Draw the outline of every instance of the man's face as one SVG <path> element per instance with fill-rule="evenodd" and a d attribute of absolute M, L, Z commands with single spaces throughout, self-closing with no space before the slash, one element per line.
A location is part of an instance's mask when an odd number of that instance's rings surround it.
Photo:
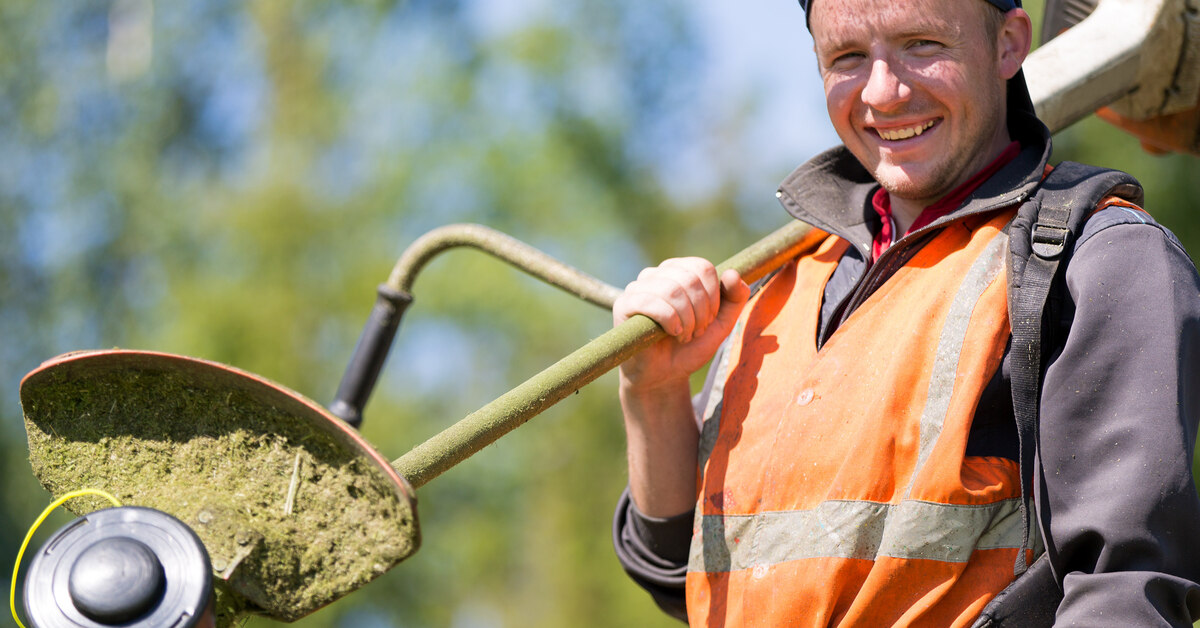
<path fill-rule="evenodd" d="M 832 124 L 846 146 L 892 196 L 926 206 L 945 195 L 989 163 L 1009 142 L 1005 121 L 1006 81 L 1017 72 L 1028 46 L 1013 61 L 1005 28 L 999 38 L 987 26 L 987 12 L 996 10 L 982 0 L 816 0 L 810 21 Z"/>

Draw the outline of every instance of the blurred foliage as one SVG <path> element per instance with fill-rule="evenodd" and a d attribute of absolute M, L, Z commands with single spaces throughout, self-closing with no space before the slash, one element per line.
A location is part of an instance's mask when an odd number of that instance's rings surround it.
<path fill-rule="evenodd" d="M 691 104 L 707 53 L 685 0 L 589 2 L 431 0 L 336 2 L 85 0 L 65 4 L 9 0 L 0 4 L 0 330 L 0 451 L 4 474 L 0 507 L 0 560 L 12 565 L 18 540 L 49 497 L 29 474 L 17 392 L 19 378 L 43 360 L 66 351 L 117 346 L 173 352 L 216 360 L 263 375 L 323 402 L 331 398 L 379 284 L 404 246 L 435 226 L 468 220 L 500 229 L 619 286 L 645 265 L 681 253 L 722 259 L 761 235 L 761 205 L 771 205 L 770 190 L 741 191 L 738 181 L 703 182 L 715 194 L 685 201 L 667 192 L 662 167 L 699 134 L 736 137 L 738 128 L 702 128 Z M 610 375 L 420 490 L 424 546 L 415 556 L 366 588 L 298 623 L 305 626 L 673 626 L 622 573 L 610 549 L 610 515 L 624 480 L 623 438 Z M 364 436 L 392 459 L 608 328 L 609 316 L 471 251 L 436 259 L 423 274 L 377 392 L 367 409 Z M 1131 139 L 1090 119 L 1059 137 L 1060 156 L 1128 169 L 1147 183 L 1150 210 L 1198 251 L 1200 230 L 1187 205 L 1200 192 L 1194 157 L 1146 157 Z"/>
<path fill-rule="evenodd" d="M 405 245 L 441 224 L 471 221 L 501 229 L 613 283 L 624 284 L 644 265 L 681 251 L 721 258 L 750 240 L 728 193 L 684 205 L 667 196 L 656 169 L 690 133 L 687 107 L 703 55 L 685 2 L 516 3 L 416 0 L 404 3 L 258 2 L 116 0 L 69 3 L 5 2 L 0 14 L 0 256 L 0 357 L 4 483 L 0 513 L 0 538 L 18 539 L 48 498 L 28 472 L 17 392 L 19 377 L 58 352 L 116 346 L 159 350 L 217 360 L 263 375 L 319 400 L 330 400 L 380 283 Z M 668 625 L 647 595 L 628 582 L 611 552 L 611 509 L 624 483 L 623 436 L 610 378 L 565 402 L 420 491 L 424 546 L 416 556 L 359 592 L 299 623 L 308 626 L 457 626 Z M 434 261 L 414 285 L 415 298 L 367 415 L 364 435 L 392 459 L 611 326 L 611 317 L 475 253 L 454 253 Z M 0 558 L 12 564 L 16 543 L 3 543 Z"/>

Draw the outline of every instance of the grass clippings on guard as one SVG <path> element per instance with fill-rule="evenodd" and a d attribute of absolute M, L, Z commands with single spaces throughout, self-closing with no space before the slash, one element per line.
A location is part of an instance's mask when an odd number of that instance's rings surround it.
<path fill-rule="evenodd" d="M 97 369 L 64 368 L 59 365 L 22 392 L 33 472 L 53 495 L 81 488 L 100 488 L 115 494 L 123 503 L 160 509 L 189 524 L 204 542 L 213 565 L 220 625 L 229 625 L 240 613 L 251 612 L 286 621 L 294 620 L 364 585 L 413 552 L 419 540 L 413 506 L 375 461 L 345 443 L 323 421 L 298 416 L 276 392 L 259 390 L 260 382 L 243 383 L 231 371 L 211 368 L 172 370 L 137 365 Z M 108 506 L 98 500 L 83 499 L 71 503 L 77 515 Z"/>

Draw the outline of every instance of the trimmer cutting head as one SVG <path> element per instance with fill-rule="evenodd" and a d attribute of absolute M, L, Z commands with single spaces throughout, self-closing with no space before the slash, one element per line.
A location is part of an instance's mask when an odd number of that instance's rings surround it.
<path fill-rule="evenodd" d="M 52 359 L 25 377 L 20 390 L 34 474 L 54 496 L 82 488 L 104 489 L 128 505 L 151 507 L 168 513 L 189 525 L 203 542 L 211 558 L 217 597 L 218 626 L 229 625 L 238 616 L 248 612 L 286 621 L 295 620 L 362 586 L 414 552 L 420 544 L 415 499 L 407 482 L 358 433 L 303 396 L 257 376 L 221 364 L 162 353 L 114 350 L 68 354 Z M 79 515 L 108 505 L 97 500 L 77 499 L 67 505 Z"/>

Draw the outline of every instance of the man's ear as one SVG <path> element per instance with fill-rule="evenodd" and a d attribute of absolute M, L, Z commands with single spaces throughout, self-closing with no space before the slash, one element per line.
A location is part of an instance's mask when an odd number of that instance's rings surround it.
<path fill-rule="evenodd" d="M 998 34 L 997 50 L 999 66 L 1002 76 L 1005 80 L 1010 79 L 1019 71 L 1022 64 L 1030 51 L 1032 40 L 1032 24 L 1029 16 L 1021 7 L 1009 11 L 1005 14 L 1004 23 Z"/>

